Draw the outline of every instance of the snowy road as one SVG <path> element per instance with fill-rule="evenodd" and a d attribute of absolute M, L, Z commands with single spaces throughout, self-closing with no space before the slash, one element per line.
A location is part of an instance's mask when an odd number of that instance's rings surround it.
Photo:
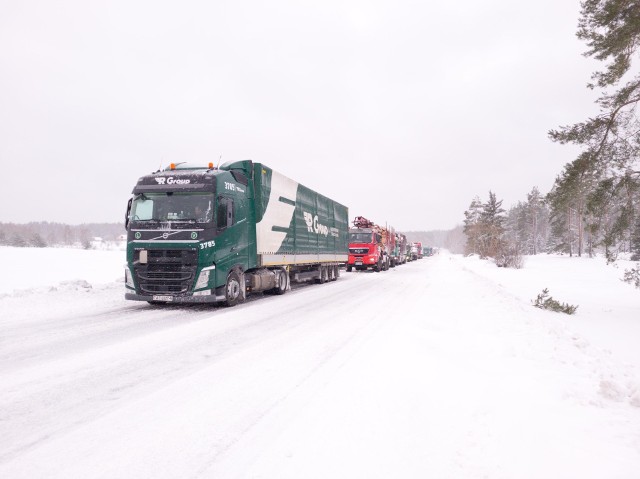
<path fill-rule="evenodd" d="M 263 297 L 232 309 L 203 307 L 156 307 L 124 301 L 122 284 L 114 283 L 87 291 L 80 282 L 44 295 L 9 296 L 1 299 L 0 338 L 0 478 L 37 478 L 344 477 L 637 478 L 640 465 L 640 395 L 636 373 L 587 343 L 553 315 L 539 310 L 455 256 L 441 255 L 381 273 L 344 273 L 338 282 L 299 288 L 281 297 Z"/>

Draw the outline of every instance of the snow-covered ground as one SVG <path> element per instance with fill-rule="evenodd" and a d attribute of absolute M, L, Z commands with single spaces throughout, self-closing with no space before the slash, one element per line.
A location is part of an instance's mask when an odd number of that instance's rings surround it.
<path fill-rule="evenodd" d="M 69 286 L 69 282 L 77 281 L 100 284 L 111 282 L 123 277 L 124 265 L 126 261 L 126 252 L 117 250 L 89 250 L 69 248 L 17 248 L 0 246 L 0 258 L 3 262 L 3 272 L 0 278 L 0 297 L 10 293 L 17 294 L 27 294 L 38 288 L 49 289 Z"/>
<path fill-rule="evenodd" d="M 232 309 L 217 307 L 160 307 L 125 301 L 122 278 L 123 252 L 0 248 L 4 269 L 0 279 L 0 478 L 427 478 L 639 478 L 640 466 L 640 291 L 620 281 L 626 265 L 606 266 L 602 260 L 545 256 L 529 257 L 523 270 L 502 270 L 487 262 L 444 253 L 380 273 L 343 273 L 338 282 L 300 287 L 280 297 L 261 297 Z M 536 310 L 530 302 L 546 287 L 559 301 L 580 305 L 575 316 Z"/>

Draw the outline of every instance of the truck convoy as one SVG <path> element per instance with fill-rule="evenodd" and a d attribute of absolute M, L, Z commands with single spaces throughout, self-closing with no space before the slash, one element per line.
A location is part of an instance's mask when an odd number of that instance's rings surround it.
<path fill-rule="evenodd" d="M 231 307 L 245 300 L 246 293 L 259 292 L 283 294 L 289 289 L 290 281 L 316 280 L 319 284 L 339 278 L 339 268 L 348 261 L 348 211 L 346 207 L 282 175 L 263 164 L 247 160 L 226 163 L 216 169 L 211 162 L 207 168 L 173 164 L 168 168 L 139 178 L 128 204 L 125 222 L 127 230 L 126 299 L 159 303 L 223 303 Z"/>
<path fill-rule="evenodd" d="M 382 227 L 361 216 L 357 216 L 353 222 L 353 227 L 349 229 L 349 255 L 346 269 L 348 273 L 354 268 L 358 270 L 366 270 L 370 268 L 377 272 L 386 270 L 397 265 L 400 252 L 396 248 L 396 241 L 397 237 L 391 228 Z"/>

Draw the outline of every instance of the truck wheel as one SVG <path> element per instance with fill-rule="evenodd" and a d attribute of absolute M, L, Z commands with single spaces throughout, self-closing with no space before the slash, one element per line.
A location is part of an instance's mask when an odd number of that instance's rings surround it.
<path fill-rule="evenodd" d="M 319 284 L 323 284 L 327 282 L 328 278 L 328 271 L 326 266 L 324 265 L 320 265 L 319 268 L 319 277 L 315 281 Z"/>
<path fill-rule="evenodd" d="M 285 269 L 280 269 L 277 273 L 278 283 L 279 285 L 275 288 L 269 291 L 270 292 L 276 295 L 282 295 L 286 293 L 288 287 L 289 281 L 289 277 Z"/>
<path fill-rule="evenodd" d="M 378 260 L 378 262 L 373 268 L 375 272 L 380 272 L 382 268 L 382 264 L 380 260 Z"/>
<path fill-rule="evenodd" d="M 236 305 L 241 302 L 243 297 L 242 292 L 242 287 L 238 273 L 236 271 L 232 271 L 228 276 L 224 291 L 225 293 L 225 300 L 226 306 L 231 307 Z"/>
<path fill-rule="evenodd" d="M 351 272 L 352 270 L 352 266 L 348 265 L 347 267 L 346 265 L 346 272 Z"/>

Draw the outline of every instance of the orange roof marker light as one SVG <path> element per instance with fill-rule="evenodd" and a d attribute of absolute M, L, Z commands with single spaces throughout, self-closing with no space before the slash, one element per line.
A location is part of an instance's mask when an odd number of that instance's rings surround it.
<path fill-rule="evenodd" d="M 208 164 L 208 168 L 211 169 L 215 168 L 214 167 L 214 166 L 213 162 L 209 162 Z"/>
<path fill-rule="evenodd" d="M 170 166 L 170 170 L 174 170 L 176 169 L 176 165 L 175 163 L 171 163 Z"/>

